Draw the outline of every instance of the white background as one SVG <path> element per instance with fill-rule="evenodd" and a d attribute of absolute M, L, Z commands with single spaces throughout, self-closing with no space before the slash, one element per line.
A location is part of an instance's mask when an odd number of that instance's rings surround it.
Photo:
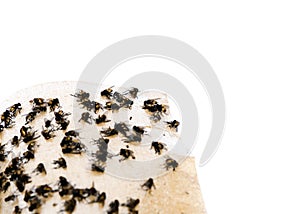
<path fill-rule="evenodd" d="M 271 1 L 261 0 L 243 1 L 239 0 L 219 1 L 177 1 L 173 0 L 131 1 L 71 1 L 9 1 L 0 3 L 0 64 L 1 80 L 0 85 L 1 101 L 16 91 L 43 82 L 67 80 L 77 80 L 88 62 L 102 49 L 120 40 L 134 36 L 152 34 L 170 36 L 184 41 L 199 50 L 212 65 L 220 80 L 226 97 L 227 115 L 226 128 L 222 143 L 215 157 L 204 167 L 200 169 L 200 180 L 207 209 L 209 214 L 230 213 L 299 213 L 300 175 L 299 171 L 300 159 L 300 138 L 299 134 L 300 116 L 300 106 L 299 95 L 300 87 L 299 62 L 300 56 L 299 1 Z"/>

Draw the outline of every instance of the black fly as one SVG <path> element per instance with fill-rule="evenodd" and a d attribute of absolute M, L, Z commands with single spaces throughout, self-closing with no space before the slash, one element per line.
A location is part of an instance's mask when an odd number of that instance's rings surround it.
<path fill-rule="evenodd" d="M 176 120 L 171 121 L 165 122 L 167 123 L 169 128 L 174 129 L 175 129 L 177 133 L 178 130 L 178 126 L 180 125 L 180 122 Z"/>
<path fill-rule="evenodd" d="M 121 206 L 123 206 L 127 207 L 130 214 L 136 214 L 139 212 L 135 210 L 137 209 L 136 208 L 140 202 L 140 200 L 139 199 L 135 199 L 129 198 L 131 199 L 128 199 L 126 203 L 121 204 Z"/>
<path fill-rule="evenodd" d="M 151 145 L 151 148 L 150 149 L 154 148 L 155 152 L 155 154 L 156 154 L 160 155 L 162 150 L 165 149 L 166 149 L 165 144 L 161 143 L 162 142 L 153 141 Z"/>
<path fill-rule="evenodd" d="M 154 182 L 152 178 L 150 178 L 141 186 L 143 190 L 150 192 L 151 192 L 152 186 L 155 190 L 156 188 Z"/>
<path fill-rule="evenodd" d="M 102 133 L 105 137 L 109 137 L 114 136 L 118 134 L 118 131 L 115 129 L 111 129 L 110 127 L 106 129 L 102 131 L 101 130 L 101 135 Z"/>
<path fill-rule="evenodd" d="M 58 166 L 54 168 L 56 169 L 61 168 L 65 168 L 63 169 L 67 168 L 67 164 L 64 158 L 60 157 L 62 158 L 57 159 L 59 160 L 54 160 L 53 163 L 54 164 Z"/>
<path fill-rule="evenodd" d="M 112 87 L 114 86 L 111 87 L 106 89 L 102 91 L 101 90 L 101 95 L 102 97 L 106 97 L 107 99 L 111 99 L 113 90 Z"/>
<path fill-rule="evenodd" d="M 172 168 L 174 172 L 175 170 L 178 166 L 178 162 L 175 160 L 169 157 L 169 158 L 166 159 L 165 164 L 165 169 L 168 170 L 170 169 L 168 168 Z"/>
<path fill-rule="evenodd" d="M 131 157 L 133 159 L 135 159 L 134 152 L 132 150 L 126 149 L 120 149 L 119 155 L 123 157 L 123 158 L 119 160 L 120 162 L 130 158 Z"/>
<path fill-rule="evenodd" d="M 109 204 L 109 210 L 106 212 L 109 214 L 118 214 L 119 212 L 119 201 L 117 200 L 114 201 Z"/>
<path fill-rule="evenodd" d="M 106 123 L 111 121 L 112 120 L 107 120 L 107 117 L 104 113 L 103 115 L 99 115 L 98 118 L 95 119 L 96 124 Z"/>
<path fill-rule="evenodd" d="M 43 163 L 39 163 L 36 168 L 33 172 L 38 174 L 41 173 L 47 174 L 47 172 Z"/>
<path fill-rule="evenodd" d="M 79 121 L 79 122 L 82 121 L 83 121 L 89 124 L 92 124 L 92 117 L 90 113 L 89 112 L 86 112 L 82 113 L 81 117 Z"/>

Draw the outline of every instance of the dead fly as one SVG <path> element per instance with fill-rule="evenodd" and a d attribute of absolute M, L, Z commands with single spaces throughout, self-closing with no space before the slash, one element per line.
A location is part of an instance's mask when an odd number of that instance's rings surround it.
<path fill-rule="evenodd" d="M 111 99 L 113 90 L 112 87 L 114 86 L 111 87 L 106 89 L 102 91 L 101 90 L 101 95 L 102 97 L 106 97 L 107 99 Z"/>
<path fill-rule="evenodd" d="M 97 161 L 106 162 L 107 160 L 108 153 L 107 148 L 108 150 L 108 145 L 106 144 L 102 144 L 104 145 L 98 146 L 98 150 L 97 148 L 96 152 L 92 153 L 92 157 L 95 158 L 96 161 L 99 162 Z"/>
<path fill-rule="evenodd" d="M 167 123 L 169 128 L 171 129 L 175 129 L 177 133 L 178 130 L 178 126 L 180 125 L 180 122 L 176 120 L 172 120 L 174 121 L 165 122 Z"/>
<path fill-rule="evenodd" d="M 82 189 L 77 188 L 73 189 L 72 194 L 74 199 L 78 199 L 76 200 L 81 201 L 87 198 L 88 196 L 89 198 L 90 193 L 89 195 L 89 191 L 86 187 L 86 189 Z"/>
<path fill-rule="evenodd" d="M 30 160 L 35 158 L 34 153 L 31 151 L 27 151 L 23 153 L 22 158 L 23 163 L 28 163 Z"/>
<path fill-rule="evenodd" d="M 99 161 L 99 162 L 92 163 L 91 167 L 91 171 L 103 173 L 105 170 L 105 168 L 104 163 L 103 163 Z"/>
<path fill-rule="evenodd" d="M 62 111 L 64 110 L 58 110 L 60 111 L 54 112 L 55 118 L 56 123 L 59 125 L 60 125 L 60 129 L 62 130 L 66 130 L 70 122 L 67 118 L 67 116 L 68 116 L 72 113 L 66 113 Z"/>
<path fill-rule="evenodd" d="M 17 189 L 18 187 L 19 192 L 23 192 L 25 189 L 25 185 L 32 182 L 31 179 L 31 177 L 29 175 L 25 174 L 21 173 L 23 174 L 17 176 L 16 183 L 15 182 Z"/>
<path fill-rule="evenodd" d="M 55 130 L 52 128 L 48 128 L 44 129 L 43 127 L 43 130 L 41 132 L 42 136 L 47 140 L 48 140 L 55 137 L 56 135 L 54 133 Z"/>
<path fill-rule="evenodd" d="M 6 111 L 2 113 L 1 118 L 1 122 L 4 123 L 4 127 L 7 128 L 11 128 L 14 124 L 15 122 L 13 120 L 14 117 L 13 116 L 9 110 L 6 110 Z"/>
<path fill-rule="evenodd" d="M 106 123 L 111 121 L 112 120 L 107 120 L 107 117 L 104 113 L 103 115 L 99 115 L 98 118 L 95 119 L 96 124 Z"/>
<path fill-rule="evenodd" d="M 59 178 L 58 187 L 59 195 L 62 197 L 68 195 L 72 195 L 74 187 L 73 189 L 73 187 L 67 180 L 65 177 L 61 176 Z"/>
<path fill-rule="evenodd" d="M 133 98 L 135 99 L 136 98 L 139 91 L 139 89 L 137 88 L 131 87 L 133 88 L 131 88 L 123 93 L 126 94 L 124 95 L 128 94 Z"/>
<path fill-rule="evenodd" d="M 82 102 L 89 99 L 90 95 L 89 93 L 82 90 L 80 90 L 80 91 L 76 93 L 73 95 L 72 94 L 70 95 L 76 97 L 78 102 Z"/>
<path fill-rule="evenodd" d="M 110 127 L 100 132 L 102 134 L 106 137 L 109 137 L 114 136 L 118 134 L 118 131 L 115 129 L 111 129 Z"/>
<path fill-rule="evenodd" d="M 41 185 L 35 188 L 35 193 L 36 191 L 37 195 L 42 196 L 45 198 L 48 198 L 51 194 L 53 191 L 53 190 L 50 186 L 46 184 L 47 185 Z"/>
<path fill-rule="evenodd" d="M 5 149 L 6 144 L 1 145 L 0 143 L 0 161 L 3 162 L 5 161 L 7 157 L 10 152 Z"/>
<path fill-rule="evenodd" d="M 48 119 L 44 119 L 45 128 L 48 128 L 53 127 L 52 123 L 52 119 L 50 120 Z"/>
<path fill-rule="evenodd" d="M 155 152 L 155 154 L 156 154 L 160 155 L 162 150 L 165 149 L 166 151 L 166 145 L 160 142 L 154 141 L 153 141 L 151 145 L 151 148 L 150 149 L 154 148 Z"/>
<path fill-rule="evenodd" d="M 45 167 L 43 163 L 39 163 L 36 168 L 36 169 L 33 170 L 33 174 L 34 173 L 38 174 L 41 173 L 47 174 Z"/>
<path fill-rule="evenodd" d="M 35 98 L 32 100 L 30 100 L 30 103 L 33 103 L 34 106 L 41 106 L 45 104 L 46 103 L 44 99 L 42 98 Z"/>
<path fill-rule="evenodd" d="M 142 127 L 137 126 L 133 126 L 133 131 L 134 131 L 139 134 L 143 135 L 145 132 L 144 128 Z"/>
<path fill-rule="evenodd" d="M 174 172 L 175 170 L 178 166 L 178 162 L 175 160 L 169 157 L 169 158 L 166 159 L 165 164 L 166 165 L 164 165 L 166 170 L 169 170 L 169 168 L 172 168 Z"/>
<path fill-rule="evenodd" d="M 34 197 L 30 198 L 28 202 L 29 204 L 28 210 L 31 212 L 38 209 L 42 206 L 42 202 L 40 198 L 36 196 L 32 196 Z"/>
<path fill-rule="evenodd" d="M 10 187 L 10 183 L 8 178 L 2 171 L 0 174 L 0 192 L 4 192 L 5 193 L 8 189 Z"/>
<path fill-rule="evenodd" d="M 123 158 L 119 160 L 120 162 L 130 158 L 131 157 L 133 159 L 135 159 L 134 152 L 132 150 L 126 149 L 120 149 L 119 155 L 123 157 Z"/>
<path fill-rule="evenodd" d="M 76 206 L 76 200 L 73 198 L 64 202 L 64 210 L 61 210 L 66 212 L 68 213 L 71 213 L 75 210 Z"/>
<path fill-rule="evenodd" d="M 133 101 L 127 98 L 123 95 L 118 92 L 115 92 L 113 95 L 114 100 L 118 102 L 120 105 L 120 107 L 123 107 L 131 109 L 132 105 L 133 105 Z"/>
<path fill-rule="evenodd" d="M 3 200 L 6 202 L 13 201 L 13 202 L 17 199 L 18 195 L 14 193 L 14 194 L 8 196 Z"/>
<path fill-rule="evenodd" d="M 23 209 L 22 210 L 19 206 L 15 206 L 13 212 L 13 214 L 21 214 Z"/>
<path fill-rule="evenodd" d="M 80 103 L 83 107 L 84 108 L 89 111 L 93 110 L 95 114 L 97 114 L 101 108 L 102 110 L 103 108 L 103 107 L 101 103 L 95 101 L 91 101 L 88 99 Z"/>
<path fill-rule="evenodd" d="M 1 123 L 0 126 L 0 133 L 4 131 L 4 127 Z"/>
<path fill-rule="evenodd" d="M 60 157 L 62 158 L 57 159 L 59 160 L 54 160 L 53 163 L 54 165 L 58 165 L 54 168 L 56 169 L 61 168 L 65 168 L 63 169 L 67 168 L 67 164 L 64 158 Z"/>
<path fill-rule="evenodd" d="M 138 134 L 133 134 L 125 136 L 125 139 L 123 139 L 124 144 L 125 143 L 129 143 L 140 142 L 142 141 L 142 137 L 141 134 L 136 133 Z"/>
<path fill-rule="evenodd" d="M 118 200 L 116 200 L 112 202 L 109 204 L 109 210 L 106 212 L 109 214 L 118 214 L 119 212 L 119 205 L 120 205 Z"/>
<path fill-rule="evenodd" d="M 65 136 L 79 137 L 79 132 L 74 130 L 71 130 L 67 132 L 66 131 Z"/>
<path fill-rule="evenodd" d="M 15 146 L 19 146 L 19 137 L 18 136 L 14 136 L 11 140 L 11 145 Z"/>
<path fill-rule="evenodd" d="M 55 99 L 51 98 L 49 99 L 48 100 L 47 104 L 49 107 L 51 112 L 55 110 L 60 107 L 60 103 L 58 98 L 53 98 Z"/>
<path fill-rule="evenodd" d="M 79 121 L 79 122 L 83 121 L 89 124 L 92 124 L 92 117 L 90 113 L 89 112 L 86 112 L 82 113 L 80 120 Z"/>
<path fill-rule="evenodd" d="M 37 131 L 32 131 L 32 128 L 29 126 L 22 126 L 20 130 L 20 132 L 22 139 L 25 143 L 27 143 L 34 140 L 39 138 L 41 136 L 37 136 L 35 135 Z"/>
<path fill-rule="evenodd" d="M 129 131 L 129 129 L 125 123 L 123 122 L 119 123 L 115 123 L 114 128 L 116 130 L 123 135 L 126 136 L 128 131 Z"/>
<path fill-rule="evenodd" d="M 151 192 L 152 187 L 153 188 L 156 189 L 154 182 L 152 178 L 150 178 L 141 186 L 143 190 L 150 192 Z"/>
<path fill-rule="evenodd" d="M 17 115 L 17 114 L 21 113 L 22 107 L 20 103 L 17 103 L 15 104 L 8 108 L 10 109 L 8 109 L 15 118 Z"/>
<path fill-rule="evenodd" d="M 69 153 L 70 154 L 82 154 L 80 153 L 84 151 L 84 146 L 80 141 L 79 139 L 71 136 L 65 136 L 60 144 L 61 148 L 62 148 L 62 152 L 65 154 Z"/>
<path fill-rule="evenodd" d="M 25 120 L 26 120 L 26 124 L 25 122 L 26 126 L 29 122 L 30 123 L 35 120 L 36 117 L 38 112 L 34 111 L 31 112 L 27 114 Z"/>
<path fill-rule="evenodd" d="M 161 113 L 166 113 L 167 111 L 167 106 L 162 104 L 159 104 L 156 100 L 158 99 L 150 99 L 145 101 L 144 100 L 144 104 L 143 109 L 145 109 L 152 113 L 158 112 Z"/>
<path fill-rule="evenodd" d="M 34 141 L 32 141 L 28 143 L 27 150 L 30 151 L 35 152 L 36 142 Z"/>
<path fill-rule="evenodd" d="M 46 112 L 47 110 L 47 104 L 43 98 L 35 98 L 29 102 L 33 103 L 32 111 L 33 109 L 33 111 L 38 113 L 42 112 Z"/>
<path fill-rule="evenodd" d="M 133 213 L 131 214 L 135 213 L 139 213 L 136 211 L 136 208 L 140 202 L 140 200 L 139 199 L 135 199 L 129 198 L 131 199 L 128 199 L 126 203 L 121 204 L 121 206 L 123 206 L 127 207 L 130 214 Z"/>
<path fill-rule="evenodd" d="M 116 103 L 109 101 L 108 103 L 107 101 L 104 107 L 105 109 L 114 111 L 118 111 L 121 107 Z"/>
<path fill-rule="evenodd" d="M 96 197 L 96 198 L 88 203 L 98 203 L 102 205 L 103 206 L 104 206 L 106 198 L 106 194 L 107 193 L 103 192 L 100 194 L 97 190 Z"/>
<path fill-rule="evenodd" d="M 103 107 L 102 104 L 101 104 L 97 102 L 93 101 L 94 113 L 97 114 L 101 108 L 103 111 Z"/>

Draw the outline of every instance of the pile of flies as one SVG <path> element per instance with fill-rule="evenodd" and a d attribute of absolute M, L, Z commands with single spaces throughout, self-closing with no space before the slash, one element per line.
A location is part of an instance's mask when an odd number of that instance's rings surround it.
<path fill-rule="evenodd" d="M 167 150 L 166 145 L 166 144 L 156 141 L 153 141 L 151 145 L 150 149 L 154 148 L 155 152 L 155 154 L 161 155 L 162 150 Z"/>

